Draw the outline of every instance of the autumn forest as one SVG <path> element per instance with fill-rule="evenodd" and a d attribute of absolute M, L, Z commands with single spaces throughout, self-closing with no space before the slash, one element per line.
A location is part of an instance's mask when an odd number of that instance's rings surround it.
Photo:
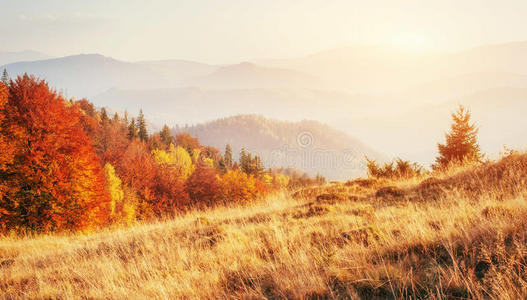
<path fill-rule="evenodd" d="M 242 151 L 239 162 L 233 161 L 232 149 L 227 145 L 224 155 L 217 148 L 201 145 L 198 140 L 186 133 L 179 133 L 174 137 L 166 125 L 161 132 L 149 134 L 146 128 L 146 121 L 142 113 L 136 119 L 117 115 L 109 116 L 104 108 L 99 111 L 88 100 L 68 101 L 51 89 L 46 82 L 31 76 L 25 75 L 1 84 L 1 166 L 0 229 L 5 230 L 27 230 L 39 232 L 82 230 L 90 230 L 117 224 L 130 224 L 136 220 L 146 220 L 174 216 L 192 207 L 206 207 L 231 203 L 243 204 L 260 198 L 274 190 L 295 186 L 303 186 L 315 183 L 313 179 L 295 173 L 290 176 L 264 169 L 259 157 Z"/>

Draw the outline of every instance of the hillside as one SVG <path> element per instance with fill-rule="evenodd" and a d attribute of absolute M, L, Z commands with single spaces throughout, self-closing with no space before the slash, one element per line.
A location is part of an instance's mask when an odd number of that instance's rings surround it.
<path fill-rule="evenodd" d="M 141 107 L 150 120 L 159 124 L 194 124 L 237 114 L 259 114 L 274 118 L 291 120 L 314 119 L 326 122 L 345 117 L 349 122 L 358 117 L 371 114 L 375 110 L 388 110 L 395 111 L 400 110 L 394 101 L 387 101 L 374 97 L 343 92 L 320 90 L 308 88 L 262 88 L 240 89 L 211 89 L 196 87 L 189 87 L 185 88 L 139 89 L 111 89 L 93 98 L 93 102 L 99 106 L 105 106 L 124 111 L 126 109 L 130 112 L 138 111 Z"/>
<path fill-rule="evenodd" d="M 27 62 L 19 62 L 5 65 L 0 68 L 5 68 L 12 77 L 25 73 L 32 74 L 39 77 L 44 78 L 54 87 L 58 90 L 61 90 L 69 95 L 77 98 L 90 97 L 114 87 L 130 87 L 142 86 L 143 88 L 164 86 L 168 85 L 168 81 L 162 75 L 151 69 L 141 65 L 122 61 L 96 54 L 82 54 L 72 56 Z"/>
<path fill-rule="evenodd" d="M 160 73 L 166 77 L 176 81 L 192 78 L 204 76 L 208 75 L 218 69 L 218 66 L 211 65 L 198 62 L 182 60 L 158 60 L 154 61 L 143 61 L 136 63 L 147 67 Z"/>
<path fill-rule="evenodd" d="M 0 51 L 0 66 L 3 65 L 18 62 L 32 61 L 48 59 L 51 58 L 49 55 L 39 52 L 30 50 L 24 50 L 26 51 L 4 52 Z"/>
<path fill-rule="evenodd" d="M 125 298 L 131 295 L 135 298 L 299 298 L 331 299 L 442 298 L 520 299 L 527 297 L 525 261 L 527 257 L 526 239 L 527 221 L 526 187 L 521 183 L 527 180 L 527 156 L 514 154 L 498 162 L 436 175 L 432 178 L 395 182 L 364 180 L 331 185 L 297 194 L 294 199 L 286 195 L 278 195 L 256 205 L 191 212 L 170 221 L 87 235 L 75 235 L 28 237 L 0 237 L 0 295 L 5 298 Z"/>
<path fill-rule="evenodd" d="M 296 71 L 287 69 L 263 67 L 249 62 L 244 62 L 239 64 L 224 66 L 219 68 L 207 76 L 192 78 L 188 79 L 186 85 L 218 89 L 236 89 L 259 88 L 310 87 L 310 88 L 321 87 L 321 83 L 313 76 Z"/>
<path fill-rule="evenodd" d="M 314 121 L 287 122 L 274 120 L 255 115 L 239 115 L 181 129 L 197 137 L 201 142 L 218 148 L 223 151 L 227 143 L 231 145 L 234 153 L 238 154 L 242 147 L 250 152 L 260 156 L 265 166 L 270 167 L 290 167 L 304 171 L 313 176 L 319 173 L 330 179 L 345 179 L 365 175 L 365 156 L 377 159 L 384 159 L 385 157 L 357 139 L 350 136 L 327 125 Z"/>

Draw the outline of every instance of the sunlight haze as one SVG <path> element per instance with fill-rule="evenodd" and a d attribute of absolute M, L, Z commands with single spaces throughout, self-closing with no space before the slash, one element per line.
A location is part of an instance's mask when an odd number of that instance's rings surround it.
<path fill-rule="evenodd" d="M 485 44 L 527 39 L 527 27 L 523 24 L 527 11 L 527 2 L 514 0 L 498 1 L 467 0 L 461 1 L 434 1 L 404 0 L 400 1 L 310 0 L 276 1 L 240 0 L 126 1 L 122 0 L 68 1 L 51 0 L 47 1 L 19 1 L 1 0 L 0 51 L 37 50 L 53 56 L 61 56 L 82 53 L 99 53 L 124 60 L 177 59 L 194 60 L 211 63 L 232 63 L 250 59 L 296 57 L 331 48 L 355 45 L 367 45 L 390 44 L 410 50 L 457 50 Z"/>

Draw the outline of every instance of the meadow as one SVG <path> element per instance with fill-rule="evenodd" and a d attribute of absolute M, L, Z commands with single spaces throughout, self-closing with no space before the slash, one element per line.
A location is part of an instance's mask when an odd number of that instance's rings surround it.
<path fill-rule="evenodd" d="M 38 298 L 144 299 L 148 298 L 299 299 L 445 298 L 518 299 L 527 297 L 527 201 L 527 154 L 510 153 L 498 160 L 400 180 L 366 178 L 307 188 L 294 193 L 276 192 L 263 200 L 249 205 L 221 207 L 190 211 L 169 220 L 150 223 L 136 223 L 126 228 L 108 228 L 99 233 L 5 235 L 0 238 L 0 297 L 7 299 Z"/>

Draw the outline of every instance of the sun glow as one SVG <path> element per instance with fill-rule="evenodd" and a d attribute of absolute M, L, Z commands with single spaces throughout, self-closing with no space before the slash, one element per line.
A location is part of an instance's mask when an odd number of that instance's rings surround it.
<path fill-rule="evenodd" d="M 411 51 L 420 51 L 432 49 L 434 45 L 430 39 L 426 36 L 410 32 L 403 32 L 393 36 L 391 40 L 391 45 L 402 50 Z"/>

